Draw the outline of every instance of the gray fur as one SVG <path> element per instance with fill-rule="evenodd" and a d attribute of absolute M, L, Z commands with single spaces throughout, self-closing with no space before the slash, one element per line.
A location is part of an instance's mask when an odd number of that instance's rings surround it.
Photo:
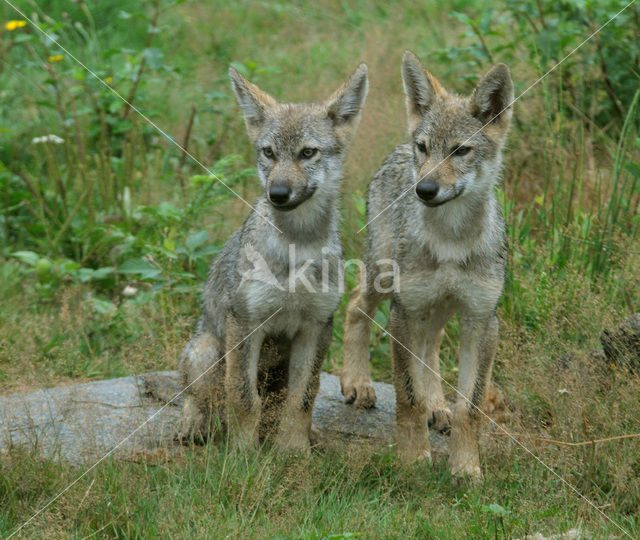
<path fill-rule="evenodd" d="M 244 114 L 248 133 L 256 148 L 258 173 L 266 193 L 274 183 L 285 184 L 292 190 L 294 206 L 285 210 L 274 207 L 265 195 L 258 199 L 242 227 L 234 233 L 212 265 L 203 296 L 203 311 L 195 336 L 182 353 L 179 368 L 184 386 L 188 387 L 179 434 L 181 438 L 207 438 L 219 424 L 230 428 L 233 441 L 238 445 L 252 447 L 257 444 L 259 429 L 272 422 L 265 411 L 270 403 L 276 401 L 283 411 L 278 415 L 276 443 L 283 449 L 308 451 L 311 426 L 311 411 L 317 390 L 320 370 L 331 339 L 333 314 L 340 300 L 342 252 L 338 231 L 338 199 L 344 159 L 350 138 L 357 126 L 367 90 L 367 69 L 363 63 L 339 90 L 323 104 L 281 104 L 230 68 L 232 86 Z M 289 283 L 291 261 L 297 267 L 309 266 L 304 276 L 313 289 Z M 275 282 L 246 278 L 255 267 L 256 259 L 264 262 Z M 330 271 L 324 289 L 319 270 L 323 265 Z M 314 148 L 316 152 L 311 159 L 301 158 L 303 148 Z M 295 261 L 290 256 L 291 244 L 295 250 Z M 263 150 L 270 147 L 270 158 Z"/>
<path fill-rule="evenodd" d="M 464 98 L 447 93 L 433 76 L 426 71 L 412 53 L 406 52 L 403 64 L 408 120 L 413 141 L 396 147 L 370 183 L 367 203 L 368 233 L 365 257 L 366 274 L 351 299 L 347 313 L 344 368 L 341 380 L 345 400 L 366 407 L 376 403 L 371 383 L 367 354 L 370 321 L 379 302 L 392 297 L 390 333 L 401 342 L 391 341 L 397 400 L 398 450 L 405 459 L 424 459 L 430 456 L 427 422 L 439 429 L 448 429 L 452 420 L 452 444 L 450 463 L 454 473 L 478 476 L 480 472 L 477 454 L 477 408 L 484 405 L 497 339 L 497 320 L 495 313 L 504 283 L 507 255 L 505 225 L 494 190 L 499 180 L 502 151 L 512 110 L 502 110 L 512 102 L 513 88 L 508 68 L 503 65 L 496 66 L 481 81 L 472 96 Z M 453 413 L 446 406 L 439 376 L 438 352 L 445 324 L 456 311 L 461 315 L 460 375 L 458 389 L 473 405 L 460 397 Z M 374 287 L 377 276 L 388 269 L 376 263 L 382 259 L 392 259 L 399 266 L 399 277 L 392 293 L 380 294 Z M 422 179 L 433 180 L 440 188 L 430 207 L 417 196 L 415 186 Z M 464 155 L 451 155 L 460 146 L 472 148 Z M 420 363 L 403 345 L 421 358 Z"/>

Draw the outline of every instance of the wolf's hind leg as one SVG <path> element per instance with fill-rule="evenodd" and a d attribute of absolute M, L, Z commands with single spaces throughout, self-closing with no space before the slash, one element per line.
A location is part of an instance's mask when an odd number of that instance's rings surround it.
<path fill-rule="evenodd" d="M 185 394 L 185 398 L 175 439 L 181 442 L 205 442 L 211 435 L 213 430 L 220 419 L 223 407 L 224 387 L 224 363 L 220 358 L 220 348 L 216 338 L 205 330 L 196 335 L 183 351 L 179 363 L 179 372 L 182 386 Z"/>
<path fill-rule="evenodd" d="M 188 393 L 184 401 L 176 433 L 174 437 L 175 441 L 182 444 L 203 444 L 207 442 L 210 433 L 206 421 L 206 413 L 198 407 L 195 397 Z"/>
<path fill-rule="evenodd" d="M 227 318 L 226 327 L 226 365 L 225 382 L 227 423 L 229 428 L 233 445 L 241 449 L 257 449 L 259 441 L 259 426 L 262 402 L 258 392 L 258 364 L 264 335 L 258 331 L 251 332 L 237 318 L 230 314 Z"/>
<path fill-rule="evenodd" d="M 369 362 L 369 350 L 371 319 L 375 316 L 376 308 L 382 300 L 389 296 L 375 291 L 364 283 L 361 275 L 361 283 L 352 291 L 347 310 L 344 334 L 344 360 L 340 380 L 342 393 L 346 404 L 353 403 L 356 407 L 369 408 L 374 407 L 376 403 L 376 396 L 372 383 Z"/>

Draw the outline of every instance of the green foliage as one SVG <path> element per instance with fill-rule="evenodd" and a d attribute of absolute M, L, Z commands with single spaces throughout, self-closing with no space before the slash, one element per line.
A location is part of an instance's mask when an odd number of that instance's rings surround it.
<path fill-rule="evenodd" d="M 511 63 L 526 54 L 539 76 L 558 65 L 560 76 L 552 77 L 549 83 L 559 102 L 565 110 L 574 112 L 576 107 L 586 112 L 588 118 L 600 125 L 607 125 L 613 116 L 623 120 L 638 88 L 640 49 L 637 38 L 640 27 L 639 8 L 623 0 L 608 0 L 604 2 L 537 0 L 507 0 L 503 8 L 468 9 L 464 12 L 454 11 L 450 16 L 462 23 L 465 30 L 460 36 L 461 45 L 438 51 L 439 55 L 446 60 L 466 63 L 474 75 L 477 70 L 500 60 Z"/>
<path fill-rule="evenodd" d="M 139 51 L 116 47 L 91 55 L 91 67 L 98 79 L 83 69 L 47 37 L 26 25 L 4 33 L 0 54 L 43 92 L 12 94 L 11 108 L 5 109 L 0 156 L 0 255 L 19 259 L 26 268 L 4 266 L 5 271 L 36 277 L 34 285 L 42 297 L 52 298 L 60 285 L 65 282 L 90 283 L 99 291 L 112 290 L 123 279 L 162 284 L 177 292 L 193 291 L 204 278 L 211 259 L 219 247 L 210 237 L 211 219 L 219 216 L 218 205 L 230 195 L 221 182 L 231 186 L 251 175 L 252 170 L 239 168 L 238 156 L 230 155 L 215 162 L 207 176 L 194 176 L 186 183 L 183 152 L 179 171 L 165 153 L 176 149 L 167 146 L 147 119 L 158 114 L 157 110 L 149 109 L 146 95 L 149 78 L 161 72 L 165 78 L 176 71 L 164 63 L 162 50 L 151 46 L 158 34 L 160 17 L 173 5 L 164 6 L 156 2 L 149 7 L 150 13 L 118 10 L 116 16 L 145 38 L 145 47 Z M 92 21 L 92 12 L 84 5 L 64 15 L 59 23 L 49 16 L 38 26 L 46 33 L 69 44 L 96 43 L 96 38 L 82 26 Z M 165 196 L 179 202 L 143 203 L 163 183 Z M 145 119 L 125 104 L 125 100 L 145 109 Z M 36 110 L 36 114 L 21 118 L 21 110 Z M 144 31 L 131 21 L 142 21 Z M 177 175 L 180 184 L 170 182 Z M 112 14 L 100 11 L 106 18 Z"/>
<path fill-rule="evenodd" d="M 232 171 L 238 159 L 232 156 L 217 163 L 211 170 L 215 177 L 192 177 L 190 192 L 192 199 L 181 208 L 168 201 L 155 205 L 141 205 L 127 208 L 127 213 L 110 222 L 90 223 L 84 208 L 78 215 L 66 238 L 69 244 L 76 247 L 79 254 L 76 260 L 68 257 L 74 253 L 62 250 L 50 258 L 46 254 L 57 252 L 43 239 L 36 236 L 23 244 L 39 251 L 24 250 L 6 253 L 25 264 L 27 269 L 13 268 L 19 275 L 36 275 L 35 287 L 44 297 L 51 297 L 63 282 L 70 280 L 80 283 L 91 282 L 100 291 L 112 289 L 123 279 L 160 284 L 175 292 L 193 292 L 200 289 L 201 283 L 206 277 L 211 258 L 219 251 L 219 244 L 211 242 L 209 229 L 201 227 L 203 215 L 210 217 L 217 215 L 217 204 L 229 197 L 227 189 L 218 181 L 222 177 L 228 186 L 252 173 L 248 170 Z"/>

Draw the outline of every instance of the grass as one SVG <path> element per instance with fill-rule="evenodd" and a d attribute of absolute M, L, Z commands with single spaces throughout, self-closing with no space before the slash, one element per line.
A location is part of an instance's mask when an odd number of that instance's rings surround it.
<path fill-rule="evenodd" d="M 173 368 L 198 316 L 200 290 L 212 257 L 249 210 L 110 92 L 85 73 L 62 51 L 27 26 L 0 34 L 3 107 L 0 111 L 0 394 L 6 394 L 65 383 Z M 509 227 L 510 257 L 507 285 L 499 313 L 502 329 L 494 377 L 515 407 L 504 427 L 634 537 L 639 536 L 640 466 L 638 438 L 570 448 L 541 440 L 584 441 L 638 431 L 640 378 L 626 366 L 610 365 L 593 355 L 601 330 L 640 310 L 639 168 L 637 10 L 634 5 L 518 101 L 505 159 L 504 184 L 499 194 Z M 231 62 L 275 96 L 290 100 L 323 99 L 361 59 L 369 64 L 372 90 L 347 163 L 341 225 L 346 258 L 358 257 L 362 250 L 365 186 L 389 151 L 406 138 L 399 64 L 403 49 L 412 48 L 447 86 L 466 93 L 493 61 L 508 62 L 520 93 L 624 5 L 616 1 L 577 7 L 572 3 L 514 1 L 498 6 L 484 1 L 452 0 L 443 4 L 387 3 L 365 0 L 286 4 L 237 2 L 183 3 L 61 2 L 18 3 L 63 44 L 194 155 L 250 201 L 260 192 L 251 167 L 254 157 L 225 75 Z M 65 493 L 19 533 L 26 537 L 114 537 L 185 536 L 273 538 L 520 537 L 539 531 L 553 533 L 579 526 L 598 539 L 622 533 L 514 442 L 487 429 L 481 446 L 485 480 L 478 486 L 456 485 L 440 461 L 432 468 L 400 466 L 389 448 L 335 446 L 304 459 L 280 456 L 268 447 L 253 455 L 232 454 L 222 445 L 132 463 L 107 460 Z M 84 471 L 14 449 L 0 457 L 0 535 L 7 536 Z M 371 347 L 375 379 L 390 381 L 389 342 L 381 332 L 373 332 Z M 442 353 L 442 376 L 455 383 L 458 327 L 455 321 L 448 327 Z M 327 369 L 336 372 L 341 364 L 345 298 L 338 311 Z M 53 133 L 65 142 L 33 144 L 31 139 Z M 5 4 L 0 10 L 4 21 L 20 18 Z M 384 326 L 389 310 L 384 305 L 375 318 Z M 122 294 L 127 284 L 138 289 L 134 297 Z M 352 288 L 357 276 L 347 273 L 347 287 Z"/>
<path fill-rule="evenodd" d="M 503 532 L 499 525 L 496 531 L 488 507 L 497 500 L 507 512 L 504 527 L 508 536 L 534 532 L 541 519 L 557 529 L 568 529 L 588 516 L 589 512 L 565 489 L 557 490 L 555 477 L 541 471 L 532 461 L 513 449 L 507 450 L 514 461 L 512 468 L 499 467 L 491 479 L 478 486 L 455 486 L 443 462 L 432 468 L 398 466 L 390 451 L 375 452 L 365 448 L 333 449 L 308 461 L 280 456 L 268 450 L 252 455 L 231 454 L 222 446 L 184 454 L 169 461 L 138 463 L 106 463 L 97 474 L 90 474 L 83 482 L 83 487 L 75 490 L 58 503 L 56 511 L 37 517 L 32 527 L 56 537 L 69 533 L 69 524 L 75 536 L 82 537 L 96 531 L 111 537 L 189 536 L 295 538 L 349 537 L 348 533 L 358 533 L 365 538 L 428 537 L 433 538 L 492 537 Z M 27 455 L 11 461 L 10 465 L 29 469 L 31 488 L 19 491 L 20 502 L 13 503 L 12 508 L 18 508 L 27 501 L 34 504 L 54 495 L 75 472 L 35 461 Z M 546 495 L 542 503 L 531 497 L 529 482 Z"/>

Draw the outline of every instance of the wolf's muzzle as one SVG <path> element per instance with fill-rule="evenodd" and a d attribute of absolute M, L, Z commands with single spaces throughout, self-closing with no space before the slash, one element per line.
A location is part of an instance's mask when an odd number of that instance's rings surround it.
<path fill-rule="evenodd" d="M 294 196 L 294 195 L 288 187 L 281 184 L 274 184 L 268 191 L 267 196 L 270 203 L 278 210 L 287 212 L 295 209 L 311 197 L 316 192 L 316 186 L 306 189 Z"/>
<path fill-rule="evenodd" d="M 416 186 L 416 193 L 420 199 L 426 202 L 431 200 L 435 198 L 439 191 L 439 187 L 433 180 L 427 179 L 422 179 Z"/>
<path fill-rule="evenodd" d="M 275 184 L 270 187 L 268 193 L 268 197 L 270 202 L 275 206 L 282 206 L 286 205 L 289 200 L 291 193 L 289 187 L 284 185 Z"/>

